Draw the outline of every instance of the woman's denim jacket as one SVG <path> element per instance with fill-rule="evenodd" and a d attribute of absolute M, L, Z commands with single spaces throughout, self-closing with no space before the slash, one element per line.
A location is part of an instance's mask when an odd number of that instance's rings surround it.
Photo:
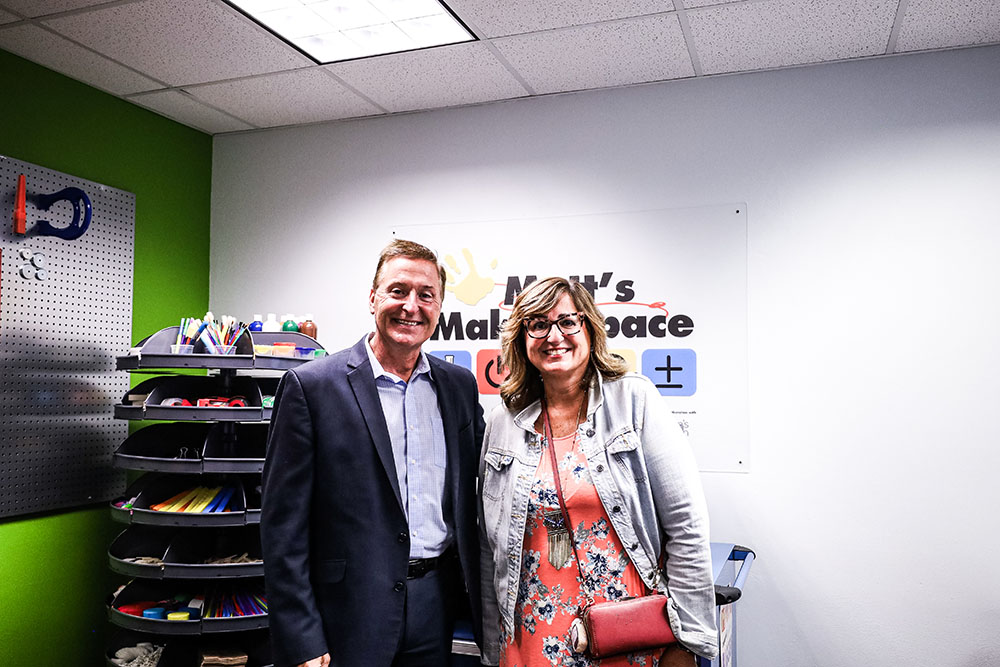
<path fill-rule="evenodd" d="M 605 382 L 597 373 L 588 395 L 587 419 L 578 429 L 580 443 L 599 497 L 627 553 L 647 587 L 669 594 L 668 615 L 673 633 L 686 648 L 711 659 L 718 651 L 707 510 L 698 472 L 687 440 L 650 379 L 632 372 L 620 379 Z M 480 467 L 484 664 L 498 664 L 500 622 L 513 635 L 529 493 L 542 452 L 542 437 L 533 430 L 541 409 L 538 400 L 515 416 L 501 404 L 493 411 L 487 424 Z M 666 548 L 665 579 L 657 568 L 658 555 Z"/>

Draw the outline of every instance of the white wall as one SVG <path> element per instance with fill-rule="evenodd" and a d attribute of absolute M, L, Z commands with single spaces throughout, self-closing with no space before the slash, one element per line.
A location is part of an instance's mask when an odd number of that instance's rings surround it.
<path fill-rule="evenodd" d="M 502 219 L 747 201 L 749 216 L 750 426 L 753 469 L 749 474 L 704 474 L 716 540 L 750 544 L 759 554 L 739 609 L 739 658 L 742 666 L 1000 665 L 1000 595 L 991 575 L 1000 543 L 997 519 L 1000 453 L 997 332 L 1000 271 L 1000 48 L 992 47 L 637 87 L 217 138 L 214 147 L 211 308 L 243 317 L 260 310 L 314 311 L 327 347 L 353 344 L 370 325 L 365 305 L 375 256 L 394 224 Z"/>

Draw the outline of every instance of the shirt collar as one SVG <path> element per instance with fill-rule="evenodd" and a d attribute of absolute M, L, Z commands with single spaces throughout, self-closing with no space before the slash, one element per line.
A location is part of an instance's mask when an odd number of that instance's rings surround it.
<path fill-rule="evenodd" d="M 401 378 L 385 370 L 377 358 L 371 346 L 370 342 L 374 334 L 372 334 L 365 338 L 365 349 L 369 359 L 375 379 L 384 376 L 395 382 L 401 382 Z M 429 378 L 433 380 L 430 364 L 425 354 L 421 348 L 417 363 L 411 376 L 411 380 L 418 375 L 422 373 L 427 373 Z"/>

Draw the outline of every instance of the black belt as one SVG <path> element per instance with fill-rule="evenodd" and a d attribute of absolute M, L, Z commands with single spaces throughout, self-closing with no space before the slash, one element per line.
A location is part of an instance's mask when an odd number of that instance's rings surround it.
<path fill-rule="evenodd" d="M 409 559 L 408 564 L 407 579 L 414 579 L 423 577 L 429 572 L 437 568 L 442 561 L 442 557 L 431 557 L 433 558 L 413 559 Z"/>
<path fill-rule="evenodd" d="M 408 564 L 407 579 L 414 579 L 423 577 L 429 572 L 434 570 L 446 563 L 449 559 L 453 559 L 455 555 L 453 549 L 448 549 L 445 553 L 440 556 L 436 557 L 416 559 L 409 559 Z"/>

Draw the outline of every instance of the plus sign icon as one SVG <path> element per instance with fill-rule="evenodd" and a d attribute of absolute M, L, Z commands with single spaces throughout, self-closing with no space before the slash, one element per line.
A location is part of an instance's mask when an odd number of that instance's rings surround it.
<path fill-rule="evenodd" d="M 662 396 L 690 396 L 695 394 L 697 387 L 697 362 L 695 350 L 690 349 L 647 349 L 642 354 L 642 374 L 651 378 Z"/>

